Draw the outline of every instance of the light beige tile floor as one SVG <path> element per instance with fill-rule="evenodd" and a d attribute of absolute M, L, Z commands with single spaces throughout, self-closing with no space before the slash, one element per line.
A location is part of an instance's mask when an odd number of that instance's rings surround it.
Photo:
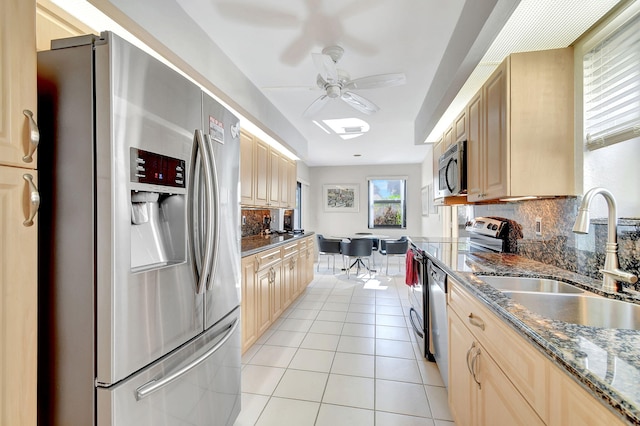
<path fill-rule="evenodd" d="M 234 426 L 258 425 L 297 426 L 306 425 L 355 426 L 454 426 L 447 402 L 447 393 L 435 363 L 428 362 L 421 356 L 408 322 L 408 296 L 403 274 L 389 275 L 356 275 L 335 274 L 323 267 L 306 290 L 243 356 L 242 385 L 242 411 Z"/>

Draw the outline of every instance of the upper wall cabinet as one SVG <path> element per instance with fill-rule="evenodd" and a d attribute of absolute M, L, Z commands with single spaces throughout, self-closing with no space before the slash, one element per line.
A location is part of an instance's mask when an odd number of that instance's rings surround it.
<path fill-rule="evenodd" d="M 2 46 L 0 50 L 0 95 L 2 102 L 0 109 L 0 164 L 32 169 L 36 167 L 39 136 L 36 124 L 37 104 L 36 69 L 35 14 L 35 3 L 27 1 L 3 1 L 0 10 L 2 17 L 0 32 L 0 42 Z"/>
<path fill-rule="evenodd" d="M 574 112 L 573 48 L 560 49 L 511 54 L 495 71 L 467 107 L 468 202 L 479 202 L 528 196 L 552 196 L 575 195 L 574 160 Z"/>
<path fill-rule="evenodd" d="M 291 208 L 295 207 L 296 166 L 295 162 L 287 158 L 264 142 L 247 132 L 241 130 L 241 204 L 250 207 L 285 208 Z"/>

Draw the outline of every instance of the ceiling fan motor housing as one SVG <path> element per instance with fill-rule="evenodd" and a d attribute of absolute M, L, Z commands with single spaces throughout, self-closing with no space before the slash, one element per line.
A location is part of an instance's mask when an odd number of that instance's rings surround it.
<path fill-rule="evenodd" d="M 340 97 L 341 93 L 341 87 L 338 85 L 327 85 L 326 90 L 327 96 L 330 98 L 335 98 Z"/>

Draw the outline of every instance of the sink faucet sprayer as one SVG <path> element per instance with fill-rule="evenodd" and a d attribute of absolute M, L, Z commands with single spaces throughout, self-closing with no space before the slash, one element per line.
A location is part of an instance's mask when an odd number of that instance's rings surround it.
<path fill-rule="evenodd" d="M 639 280 L 636 275 L 623 271 L 619 269 L 617 235 L 616 226 L 617 222 L 616 211 L 616 203 L 612 193 L 606 189 L 597 187 L 591 189 L 585 194 L 579 209 L 578 214 L 573 229 L 573 233 L 583 234 L 587 234 L 590 221 L 589 214 L 589 206 L 592 200 L 597 194 L 601 194 L 606 200 L 608 207 L 608 235 L 606 247 L 606 254 L 604 268 L 599 271 L 603 274 L 603 290 L 608 291 L 618 291 L 617 281 L 623 281 L 629 283 L 635 283 Z"/>

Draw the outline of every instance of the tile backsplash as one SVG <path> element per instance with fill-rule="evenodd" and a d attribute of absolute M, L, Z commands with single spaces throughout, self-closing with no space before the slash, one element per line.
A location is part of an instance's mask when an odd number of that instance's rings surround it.
<path fill-rule="evenodd" d="M 479 216 L 497 216 L 514 220 L 522 226 L 523 238 L 517 241 L 517 254 L 535 260 L 598 279 L 602 278 L 600 271 L 604 264 L 607 235 L 607 218 L 592 218 L 588 234 L 581 235 L 573 233 L 572 229 L 581 200 L 580 196 L 567 198 L 533 200 L 510 203 L 478 206 L 469 206 L 459 209 L 459 223 L 463 224 L 466 219 Z M 640 275 L 640 218 L 618 220 L 617 232 L 619 263 L 622 270 Z M 537 217 L 541 220 L 541 233 L 537 236 L 535 225 Z M 640 285 L 636 284 L 635 289 L 640 289 Z"/>

